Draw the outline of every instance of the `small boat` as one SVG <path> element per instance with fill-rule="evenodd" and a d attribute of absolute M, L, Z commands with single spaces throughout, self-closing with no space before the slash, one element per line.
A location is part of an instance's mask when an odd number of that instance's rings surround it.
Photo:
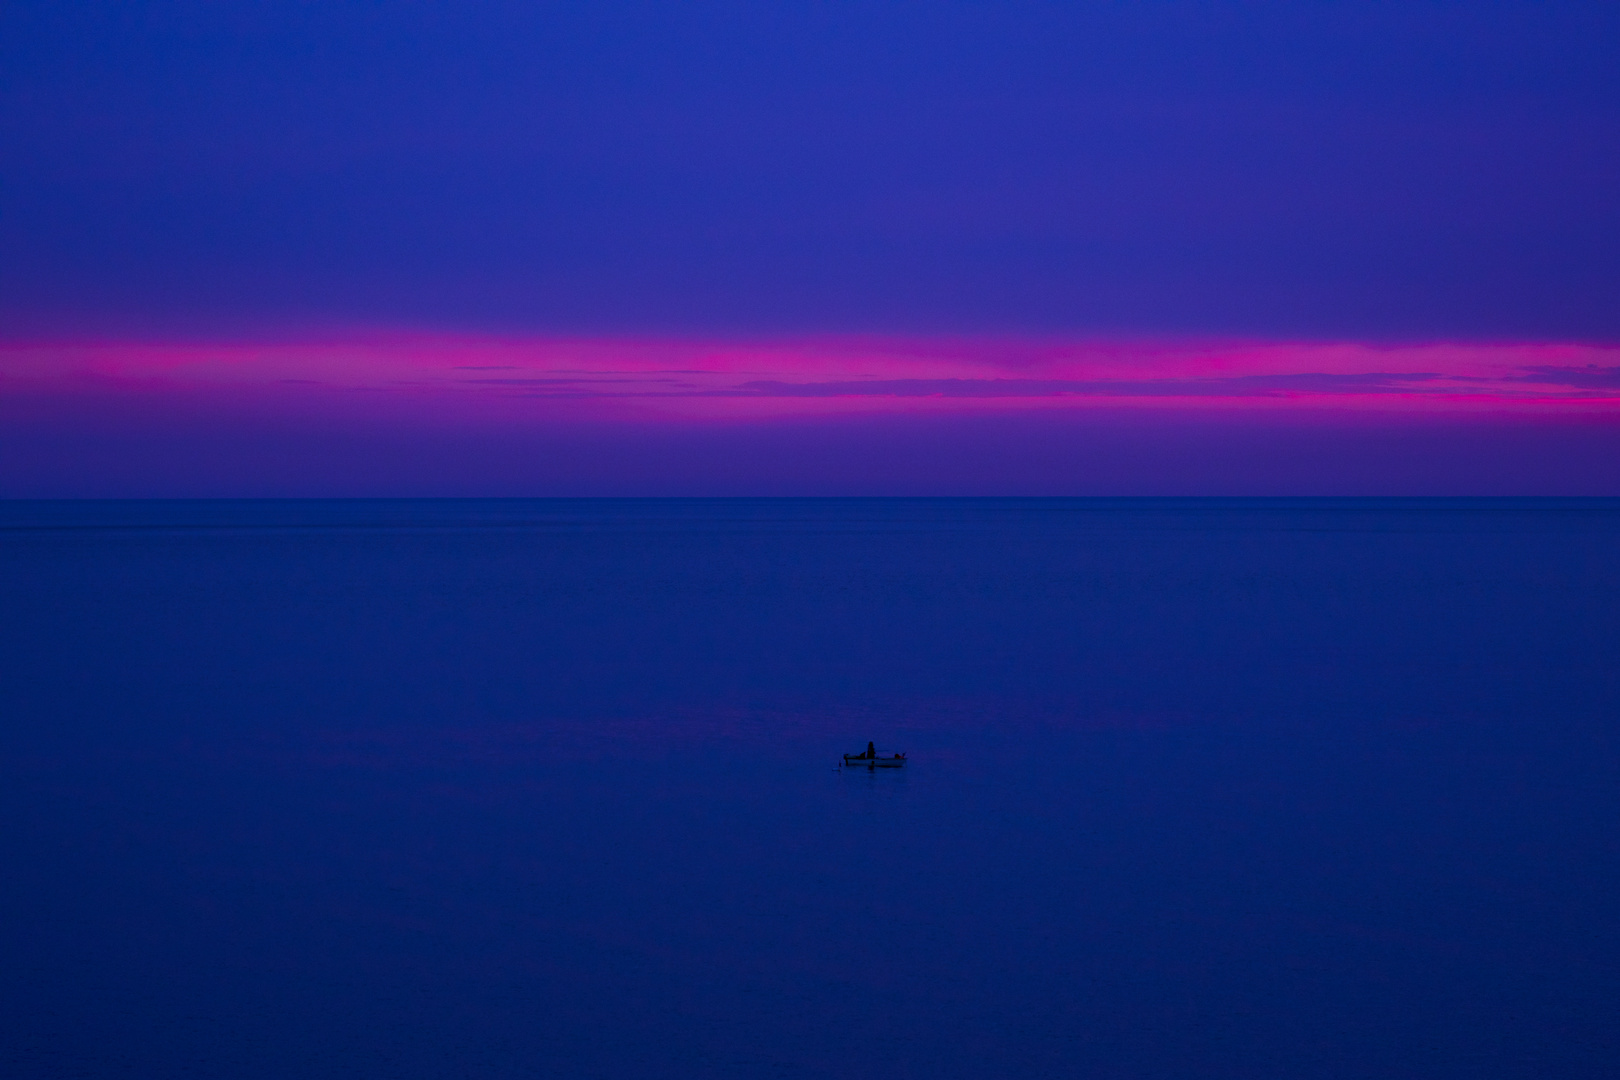
<path fill-rule="evenodd" d="M 861 767 L 870 769 L 881 768 L 900 768 L 905 766 L 907 758 L 905 754 L 896 754 L 892 756 L 869 756 L 865 754 L 855 755 L 845 754 L 843 758 L 843 765 L 850 768 Z"/>

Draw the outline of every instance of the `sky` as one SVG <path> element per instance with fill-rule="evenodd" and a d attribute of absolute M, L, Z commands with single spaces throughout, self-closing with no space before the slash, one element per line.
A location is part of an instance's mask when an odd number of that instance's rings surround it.
<path fill-rule="evenodd" d="M 13 3 L 0 8 L 0 496 L 163 495 L 774 494 L 1620 494 L 1620 7 L 1613 4 L 865 3 Z"/>

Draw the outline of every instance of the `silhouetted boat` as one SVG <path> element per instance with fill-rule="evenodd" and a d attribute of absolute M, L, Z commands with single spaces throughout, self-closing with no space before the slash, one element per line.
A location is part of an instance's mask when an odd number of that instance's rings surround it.
<path fill-rule="evenodd" d="M 879 768 L 897 768 L 904 767 L 906 763 L 906 757 L 903 753 L 887 757 L 881 756 L 852 755 L 846 754 L 843 758 L 843 764 L 847 767 L 862 767 L 870 769 Z"/>

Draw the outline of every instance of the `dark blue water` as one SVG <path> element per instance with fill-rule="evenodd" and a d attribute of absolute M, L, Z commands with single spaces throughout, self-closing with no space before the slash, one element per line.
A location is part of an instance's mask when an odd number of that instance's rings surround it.
<path fill-rule="evenodd" d="M 0 1071 L 9 1077 L 220 1076 L 1613 1077 L 1620 1062 L 1620 502 L 1072 501 L 0 503 Z M 911 757 L 902 773 L 839 773 L 834 759 L 871 741 Z"/>

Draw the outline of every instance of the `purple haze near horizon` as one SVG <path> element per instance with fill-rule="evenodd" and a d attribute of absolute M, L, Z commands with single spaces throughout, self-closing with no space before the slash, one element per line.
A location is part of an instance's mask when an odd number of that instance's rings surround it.
<path fill-rule="evenodd" d="M 71 348 L 346 340 L 357 334 L 528 340 L 790 341 L 820 335 L 947 343 L 965 337 L 1046 342 L 1236 340 L 1269 344 L 1608 346 L 1620 341 L 1620 10 L 1606 4 L 1100 5 L 395 4 L 232 4 L 9 4 L 0 16 L 0 131 L 8 152 L 0 203 L 0 346 Z M 229 406 L 100 386 L 40 400 L 0 369 L 0 495 L 727 493 L 1620 493 L 1613 406 L 1569 418 L 1408 408 L 1385 416 L 1312 405 L 1288 417 L 1250 408 L 1006 409 L 996 415 L 914 415 L 906 409 L 719 419 L 549 414 L 521 424 L 282 407 L 271 382 Z M 1011 383 L 967 383 L 957 370 L 883 371 L 888 383 L 811 379 L 788 363 L 743 384 L 777 398 L 1001 396 Z M 1225 384 L 1303 392 L 1429 368 L 1233 371 Z M 1137 373 L 1111 372 L 1109 387 L 1168 386 L 1147 349 Z M 1613 367 L 1571 367 L 1574 388 L 1601 397 Z M 1550 366 L 1505 377 L 1547 382 Z M 1093 384 L 1054 379 L 1054 395 Z"/>
<path fill-rule="evenodd" d="M 10 497 L 350 497 L 528 496 L 1137 495 L 1579 496 L 1620 494 L 1620 425 L 1599 417 L 1560 422 L 1526 417 L 1332 416 L 1263 413 L 1092 412 L 1081 415 L 898 414 L 793 418 L 756 422 L 445 425 L 255 416 L 135 416 L 116 402 L 84 424 L 81 417 L 9 425 L 0 442 L 7 464 L 1 478 Z"/>

